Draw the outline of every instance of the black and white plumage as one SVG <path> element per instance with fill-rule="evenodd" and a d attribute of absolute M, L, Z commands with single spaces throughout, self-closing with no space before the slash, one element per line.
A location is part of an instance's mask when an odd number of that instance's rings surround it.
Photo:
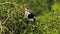
<path fill-rule="evenodd" d="M 25 17 L 27 17 L 29 21 L 34 21 L 35 19 L 35 15 L 34 14 L 29 12 L 29 8 L 27 3 L 25 4 L 24 5 L 25 13 Z"/>

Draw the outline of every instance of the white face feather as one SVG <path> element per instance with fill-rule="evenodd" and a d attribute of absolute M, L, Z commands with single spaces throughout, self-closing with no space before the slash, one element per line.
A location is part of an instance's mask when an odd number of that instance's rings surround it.
<path fill-rule="evenodd" d="M 29 9 L 25 8 L 25 15 L 28 16 L 30 14 Z"/>

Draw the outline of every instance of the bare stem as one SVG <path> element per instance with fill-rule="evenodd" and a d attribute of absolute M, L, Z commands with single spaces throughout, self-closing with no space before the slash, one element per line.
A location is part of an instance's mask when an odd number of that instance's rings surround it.
<path fill-rule="evenodd" d="M 2 21 L 0 19 L 0 34 L 2 31 L 2 24 L 1 26 Z"/>

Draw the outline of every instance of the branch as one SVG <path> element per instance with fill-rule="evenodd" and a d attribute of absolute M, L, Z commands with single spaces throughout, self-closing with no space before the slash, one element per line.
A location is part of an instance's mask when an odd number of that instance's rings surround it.
<path fill-rule="evenodd" d="M 10 12 L 9 14 L 10 9 L 9 8 L 7 15 L 8 13 L 8 16 L 5 20 L 5 22 L 4 20 L 2 24 L 5 24 L 10 17 Z"/>
<path fill-rule="evenodd" d="M 3 25 L 4 24 L 9 20 L 9 18 L 13 16 L 14 12 L 12 10 L 11 13 L 9 9 L 7 15 L 8 13 L 8 17 L 4 20 L 6 21 L 3 21 Z"/>

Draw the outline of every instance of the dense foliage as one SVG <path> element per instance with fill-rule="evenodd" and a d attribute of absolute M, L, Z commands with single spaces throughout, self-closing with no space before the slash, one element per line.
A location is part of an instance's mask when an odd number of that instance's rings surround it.
<path fill-rule="evenodd" d="M 1 22 L 0 26 L 1 30 L 0 28 L 0 34 L 60 34 L 60 26 L 59 28 L 60 24 L 60 0 L 0 0 L 0 22 L 1 20 L 0 24 Z M 24 3 L 26 3 L 27 2 L 29 6 L 31 12 L 36 14 L 36 21 L 31 22 L 27 20 L 24 16 L 24 6 L 23 8 Z"/>

